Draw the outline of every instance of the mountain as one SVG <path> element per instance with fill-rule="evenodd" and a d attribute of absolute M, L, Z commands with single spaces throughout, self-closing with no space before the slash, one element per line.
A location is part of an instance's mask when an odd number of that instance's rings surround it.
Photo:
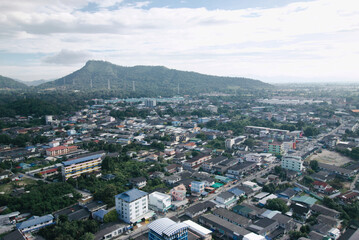
<path fill-rule="evenodd" d="M 271 87 L 271 85 L 264 83 L 260 81 L 246 78 L 226 77 L 213 76 L 191 72 L 175 70 L 160 66 L 142 66 L 126 67 L 115 65 L 111 63 L 103 61 L 96 61 L 92 60 L 87 62 L 84 67 L 66 76 L 56 80 L 39 85 L 40 88 L 71 89 L 85 90 L 96 89 L 120 89 L 124 91 L 133 91 L 133 85 L 136 93 L 157 94 L 175 94 L 178 90 L 183 94 L 208 92 L 240 88 L 247 89 L 258 89 Z"/>
<path fill-rule="evenodd" d="M 0 75 L 0 89 L 23 89 L 28 88 L 28 86 L 22 83 L 10 78 L 6 77 Z"/>
<path fill-rule="evenodd" d="M 25 81 L 19 81 L 27 85 L 28 86 L 37 86 L 44 83 L 51 81 L 53 80 L 47 80 L 41 79 L 41 80 Z"/>

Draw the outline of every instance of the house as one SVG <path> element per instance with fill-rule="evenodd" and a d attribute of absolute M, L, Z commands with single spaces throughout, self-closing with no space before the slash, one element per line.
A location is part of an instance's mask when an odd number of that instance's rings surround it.
<path fill-rule="evenodd" d="M 224 208 L 218 208 L 213 211 L 213 215 L 217 216 L 221 218 L 238 226 L 246 228 L 251 222 L 251 220 L 247 218 L 235 213 Z"/>
<path fill-rule="evenodd" d="M 266 209 L 261 209 L 252 205 L 245 203 L 240 204 L 242 205 L 238 205 L 232 208 L 232 211 L 247 218 L 251 219 L 255 219 L 261 216 L 262 213 L 266 211 Z"/>
<path fill-rule="evenodd" d="M 263 188 L 257 185 L 259 184 L 250 181 L 246 181 L 241 184 L 244 186 L 250 188 L 254 191 L 257 192 L 261 190 Z"/>
<path fill-rule="evenodd" d="M 26 221 L 16 224 L 16 228 L 22 232 L 23 233 L 36 231 L 42 228 L 50 225 L 55 224 L 53 215 L 49 214 L 48 215 L 40 216 L 42 217 L 34 216 L 32 217 Z"/>
<path fill-rule="evenodd" d="M 293 218 L 287 216 L 280 213 L 278 213 L 271 218 L 271 219 L 276 220 L 278 222 L 279 226 L 280 227 L 284 229 L 284 232 L 288 232 L 296 228 L 296 225 L 293 219 Z"/>
<path fill-rule="evenodd" d="M 295 202 L 306 205 L 306 206 L 310 207 L 316 203 L 317 199 L 310 197 L 306 195 L 302 195 L 304 196 L 297 196 L 292 198 L 292 202 Z"/>
<path fill-rule="evenodd" d="M 185 210 L 185 215 L 191 218 L 193 218 L 202 214 L 209 210 L 213 209 L 213 208 L 217 205 L 211 202 L 207 201 L 205 202 L 201 202 L 196 204 L 189 207 Z"/>
<path fill-rule="evenodd" d="M 242 162 L 244 163 L 240 163 L 234 166 L 229 168 L 226 175 L 229 177 L 239 178 L 246 174 L 250 171 L 256 167 L 256 163 L 250 162 Z"/>
<path fill-rule="evenodd" d="M 1 239 L 6 240 L 26 240 L 25 236 L 22 232 L 17 229 L 9 233 L 2 237 L 4 238 Z"/>
<path fill-rule="evenodd" d="M 180 181 L 181 179 L 181 177 L 177 175 L 170 175 L 172 176 L 168 176 L 164 178 L 164 179 L 167 184 L 172 185 Z"/>
<path fill-rule="evenodd" d="M 171 164 L 167 166 L 163 169 L 167 172 L 173 174 L 173 173 L 182 172 L 183 170 L 182 166 L 178 164 Z"/>
<path fill-rule="evenodd" d="M 220 204 L 219 205 L 224 207 L 226 208 L 230 208 L 236 204 L 237 200 L 236 195 L 230 192 L 226 191 L 219 194 L 215 199 L 216 202 Z"/>
<path fill-rule="evenodd" d="M 192 181 L 191 184 L 191 190 L 192 194 L 201 194 L 203 193 L 205 188 L 205 184 L 202 182 L 196 181 Z"/>
<path fill-rule="evenodd" d="M 268 235 L 279 227 L 279 225 L 277 221 L 272 219 L 267 218 L 263 218 L 255 221 L 246 228 L 248 230 L 262 236 L 266 236 Z"/>
<path fill-rule="evenodd" d="M 356 170 L 348 169 L 339 167 L 332 165 L 319 162 L 318 165 L 319 169 L 324 170 L 330 173 L 335 174 L 340 177 L 347 178 L 353 177 L 357 172 Z"/>
<path fill-rule="evenodd" d="M 203 163 L 211 159 L 211 155 L 207 154 L 199 154 L 199 155 L 190 159 L 186 160 L 183 164 L 183 168 L 187 170 L 198 170 Z"/>
<path fill-rule="evenodd" d="M 212 238 L 212 231 L 190 220 L 187 220 L 183 222 L 183 223 L 187 224 L 189 228 L 189 231 L 194 233 L 195 234 L 197 238 L 199 235 L 199 239 L 207 240 L 211 240 Z"/>
<path fill-rule="evenodd" d="M 101 209 L 97 211 L 92 214 L 93 219 L 94 219 L 100 222 L 103 222 L 104 220 L 105 215 L 109 212 L 108 211 L 104 209 Z"/>
<path fill-rule="evenodd" d="M 137 189 L 132 189 L 120 194 L 119 194 L 115 196 L 116 210 L 118 212 L 119 216 L 120 219 L 127 223 L 133 223 L 143 218 L 145 214 L 149 212 L 148 205 L 148 193 L 145 192 Z"/>
<path fill-rule="evenodd" d="M 344 193 L 338 196 L 338 197 L 341 201 L 345 203 L 349 203 L 357 199 L 358 199 L 359 193 L 357 192 L 352 191 L 348 191 Z"/>
<path fill-rule="evenodd" d="M 131 183 L 133 187 L 136 187 L 140 189 L 146 186 L 147 182 L 146 178 L 144 177 L 139 177 L 135 178 L 131 178 L 130 181 L 130 185 Z"/>
<path fill-rule="evenodd" d="M 311 206 L 311 209 L 313 213 L 321 214 L 334 218 L 339 218 L 340 214 L 341 213 L 333 209 L 328 208 L 322 205 L 317 204 L 313 204 L 315 205 Z"/>
<path fill-rule="evenodd" d="M 310 207 L 304 204 L 294 203 L 292 203 L 290 207 L 293 213 L 293 215 L 297 216 L 299 218 L 303 221 L 304 221 L 309 218 L 311 214 Z"/>
<path fill-rule="evenodd" d="M 172 207 L 171 206 L 171 196 L 163 193 L 157 192 L 152 192 L 154 193 L 149 194 L 149 208 L 155 211 L 161 212 L 165 212 Z"/>
<path fill-rule="evenodd" d="M 100 231 L 96 232 L 94 235 L 94 240 L 108 240 L 113 239 L 126 232 L 130 229 L 130 225 L 126 224 L 110 223 L 102 226 Z"/>
<path fill-rule="evenodd" d="M 10 171 L 7 170 L 3 171 L 0 173 L 0 180 L 2 180 L 10 177 L 14 174 Z"/>
<path fill-rule="evenodd" d="M 219 217 L 212 214 L 208 214 L 200 216 L 199 221 L 201 224 L 213 230 L 220 236 L 231 239 L 241 239 L 246 235 L 250 233 L 250 231 L 246 230 L 246 229 L 229 222 Z"/>
<path fill-rule="evenodd" d="M 294 197 L 297 193 L 293 188 L 288 188 L 286 189 L 282 192 L 278 193 L 277 195 L 279 198 L 290 199 Z"/>
<path fill-rule="evenodd" d="M 170 191 L 172 198 L 173 201 L 182 201 L 186 199 L 186 187 L 182 184 L 179 185 L 171 189 Z"/>
<path fill-rule="evenodd" d="M 229 159 L 228 158 L 223 156 L 218 156 L 220 157 L 213 158 L 209 160 L 204 163 L 203 163 L 201 167 L 202 167 L 203 171 L 209 172 L 213 172 L 212 171 L 213 166 L 216 166 L 225 161 Z"/>
<path fill-rule="evenodd" d="M 227 191 L 233 193 L 236 197 L 238 199 L 246 194 L 245 193 L 245 192 L 241 190 L 236 187 L 230 189 Z"/>

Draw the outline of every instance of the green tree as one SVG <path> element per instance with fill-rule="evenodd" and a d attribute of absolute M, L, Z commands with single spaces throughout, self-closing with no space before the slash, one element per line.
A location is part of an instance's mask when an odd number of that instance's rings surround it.
<path fill-rule="evenodd" d="M 320 171 L 319 170 L 319 166 L 318 161 L 314 160 L 312 160 L 311 162 L 310 160 L 310 165 L 311 169 L 315 171 L 316 172 Z"/>
<path fill-rule="evenodd" d="M 105 223 L 114 222 L 118 221 L 118 214 L 116 210 L 117 209 L 113 209 L 104 216 L 104 221 Z"/>
<path fill-rule="evenodd" d="M 279 199 L 271 199 L 267 201 L 266 205 L 268 209 L 282 211 L 280 212 L 284 213 L 289 211 L 289 208 L 283 200 Z"/>

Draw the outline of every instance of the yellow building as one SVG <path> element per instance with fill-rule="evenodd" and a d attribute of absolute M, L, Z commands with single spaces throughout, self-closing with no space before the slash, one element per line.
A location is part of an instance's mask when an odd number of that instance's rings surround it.
<path fill-rule="evenodd" d="M 95 172 L 101 171 L 101 168 L 102 158 L 104 155 L 104 153 L 98 153 L 90 155 L 82 156 L 62 162 L 62 174 L 64 179 L 67 180 L 70 178 L 76 178 L 80 176 L 81 174 Z"/>

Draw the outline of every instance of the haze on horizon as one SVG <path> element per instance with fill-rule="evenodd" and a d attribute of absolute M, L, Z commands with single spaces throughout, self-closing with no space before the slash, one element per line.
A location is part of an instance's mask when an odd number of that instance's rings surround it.
<path fill-rule="evenodd" d="M 130 66 L 139 65 L 160 65 L 175 69 L 193 71 L 214 75 L 247 77 L 269 82 L 331 82 L 336 81 L 359 82 L 359 72 L 356 65 L 359 60 L 359 19 L 358 2 L 354 0 L 240 0 L 196 0 L 160 0 L 140 1 L 118 0 L 53 0 L 19 0 L 15 1 L 3 0 L 0 3 L 0 75 L 22 80 L 56 79 L 79 69 L 90 59 L 105 60 L 118 65 Z"/>

